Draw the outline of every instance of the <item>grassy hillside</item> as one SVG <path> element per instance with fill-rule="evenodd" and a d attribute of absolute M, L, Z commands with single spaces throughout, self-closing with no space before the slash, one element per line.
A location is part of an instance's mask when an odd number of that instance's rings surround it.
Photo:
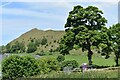
<path fill-rule="evenodd" d="M 51 49 L 53 49 L 53 50 L 57 48 L 59 46 L 59 42 L 61 38 L 64 34 L 64 31 L 58 31 L 50 30 L 42 31 L 44 30 L 39 30 L 36 28 L 35 28 L 31 30 L 21 35 L 21 36 L 14 40 L 10 42 L 11 45 L 15 44 L 16 41 L 20 42 L 24 42 L 26 47 L 28 44 L 31 40 L 31 39 L 40 40 L 44 37 L 47 39 L 47 44 L 45 45 L 39 45 L 37 52 L 38 51 L 42 51 L 40 50 L 47 51 Z"/>

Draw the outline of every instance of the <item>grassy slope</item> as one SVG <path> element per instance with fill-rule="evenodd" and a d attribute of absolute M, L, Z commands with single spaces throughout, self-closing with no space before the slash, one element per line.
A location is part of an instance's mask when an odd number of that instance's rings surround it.
<path fill-rule="evenodd" d="M 110 58 L 106 59 L 101 56 L 100 54 L 94 53 L 92 59 L 93 60 L 93 64 L 101 66 L 111 66 L 115 65 L 114 56 L 112 53 L 110 56 Z M 71 55 L 65 55 L 65 60 L 76 60 L 79 64 L 80 65 L 83 63 L 88 63 L 87 54 L 87 52 L 80 52 L 80 50 L 76 51 L 74 51 L 69 54 Z M 45 52 L 46 55 L 42 56 L 43 57 L 47 58 L 48 57 L 52 57 L 57 58 L 59 54 L 60 55 L 62 55 L 58 53 L 60 52 L 53 52 L 52 55 L 48 55 L 52 53 L 48 52 Z M 15 55 L 24 55 L 22 56 L 27 55 L 35 56 L 35 54 L 34 53 L 30 54 L 32 53 L 29 54 L 25 53 L 27 54 L 23 53 L 25 54 L 12 54 Z M 76 53 L 79 52 L 81 53 Z"/>
<path fill-rule="evenodd" d="M 110 56 L 110 58 L 106 59 L 101 56 L 100 54 L 94 53 L 92 59 L 93 57 L 93 64 L 101 66 L 111 66 L 115 65 L 114 56 L 112 53 Z M 76 60 L 79 64 L 80 65 L 83 63 L 88 63 L 87 54 L 87 52 L 81 52 L 81 50 L 77 50 L 79 51 L 72 51 L 70 55 L 65 55 L 65 60 Z M 51 57 L 58 58 L 56 57 L 61 54 L 58 53 L 53 53 L 53 55 L 46 55 L 42 57 Z M 81 53 L 78 53 L 79 52 Z"/>
<path fill-rule="evenodd" d="M 59 31 L 49 30 L 45 31 L 39 30 L 35 28 L 31 30 L 21 35 L 21 36 L 14 40 L 9 43 L 13 45 L 16 41 L 17 41 L 21 42 L 24 41 L 26 46 L 28 46 L 26 45 L 30 42 L 30 38 L 35 39 L 42 39 L 43 37 L 47 38 L 48 44 L 47 42 L 48 45 L 45 49 L 45 45 L 43 46 L 40 45 L 38 48 L 38 51 L 45 50 L 43 51 L 48 51 L 50 49 L 54 49 L 60 45 L 57 43 L 58 42 L 59 42 L 59 41 L 64 34 L 64 31 Z M 53 41 L 56 40 L 57 42 L 55 42 Z M 51 47 L 52 46 L 54 47 Z"/>

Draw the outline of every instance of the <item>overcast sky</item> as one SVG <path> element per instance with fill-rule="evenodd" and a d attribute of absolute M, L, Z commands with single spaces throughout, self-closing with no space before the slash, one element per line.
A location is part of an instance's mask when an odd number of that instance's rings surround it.
<path fill-rule="evenodd" d="M 98 8 L 104 12 L 103 16 L 108 20 L 108 23 L 105 25 L 108 27 L 112 25 L 117 23 L 118 21 L 118 2 L 76 2 L 78 1 L 71 2 L 73 1 L 51 2 L 48 1 L 44 2 L 16 2 L 13 0 L 13 2 L 2 2 L 0 5 L 0 24 L 1 28 L 0 35 L 3 37 L 0 40 L 2 40 L 2 42 L 0 41 L 1 42 L 0 45 L 5 45 L 9 42 L 20 36 L 22 34 L 34 28 L 37 28 L 43 30 L 53 29 L 54 30 L 64 30 L 64 25 L 66 22 L 67 16 L 68 18 L 68 14 L 73 8 L 73 6 L 78 5 L 82 5 L 80 6 L 86 7 L 90 5 L 98 7 Z"/>

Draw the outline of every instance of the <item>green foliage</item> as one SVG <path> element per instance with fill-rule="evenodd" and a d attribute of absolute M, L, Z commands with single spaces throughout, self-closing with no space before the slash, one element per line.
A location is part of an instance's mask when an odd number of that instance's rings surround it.
<path fill-rule="evenodd" d="M 3 55 L 6 51 L 6 49 L 4 45 L 0 46 L 0 53 L 3 53 Z"/>
<path fill-rule="evenodd" d="M 54 40 L 54 43 L 56 43 L 56 40 Z"/>
<path fill-rule="evenodd" d="M 10 44 L 7 44 L 6 47 L 6 53 L 10 53 L 11 49 L 10 51 L 11 47 Z"/>
<path fill-rule="evenodd" d="M 50 46 L 53 47 L 53 45 Z"/>
<path fill-rule="evenodd" d="M 105 56 L 106 59 L 109 58 L 109 54 L 113 51 L 112 48 L 112 41 L 110 41 L 110 37 L 108 33 L 109 33 L 109 30 L 107 28 L 103 27 L 100 35 L 101 41 L 100 39 L 100 44 L 98 46 L 99 50 L 101 53 L 105 53 L 106 57 Z"/>
<path fill-rule="evenodd" d="M 104 17 L 103 18 L 101 14 L 103 14 L 103 12 L 96 7 L 94 6 L 89 6 L 86 8 L 82 8 L 84 7 L 77 5 L 79 6 L 75 6 L 73 10 L 69 12 L 69 15 L 67 19 L 67 23 L 65 24 L 65 28 L 72 27 L 77 27 L 81 25 L 83 25 L 87 27 L 89 31 L 90 30 L 96 30 L 101 29 L 101 26 L 104 26 L 107 21 Z"/>
<path fill-rule="evenodd" d="M 31 53 L 36 51 L 37 49 L 37 47 L 35 43 L 34 42 L 30 42 L 28 45 L 27 53 Z"/>
<path fill-rule="evenodd" d="M 112 41 L 112 45 L 113 51 L 115 55 L 115 58 L 116 66 L 120 65 L 119 62 L 119 60 L 118 60 L 120 57 L 120 24 L 118 24 L 120 23 L 116 24 L 110 27 L 109 30 L 110 41 Z"/>
<path fill-rule="evenodd" d="M 8 44 L 6 46 L 6 52 L 9 53 L 21 53 L 25 52 L 25 47 L 24 42 L 20 42 L 16 41 L 15 44 L 12 45 Z"/>
<path fill-rule="evenodd" d="M 47 40 L 44 36 L 41 41 L 41 44 L 44 45 L 47 43 Z"/>
<path fill-rule="evenodd" d="M 61 40 L 60 45 L 60 53 L 64 55 L 67 54 L 69 54 L 69 51 L 74 48 L 76 48 L 75 45 L 77 45 L 77 47 L 82 47 L 83 52 L 84 51 L 87 50 L 88 52 L 88 56 L 89 64 L 92 64 L 92 60 L 91 62 L 93 52 L 92 52 L 91 48 L 92 46 L 96 46 L 97 49 L 100 42 L 101 44 L 102 40 L 100 35 L 102 32 L 102 30 L 107 22 L 107 20 L 103 17 L 102 16 L 103 12 L 96 7 L 94 6 L 89 6 L 86 8 L 82 8 L 84 7 L 77 5 L 79 6 L 75 6 L 73 10 L 69 12 L 69 17 L 68 15 L 67 21 L 65 25 L 66 31 L 65 29 L 66 34 L 64 36 Z"/>
<path fill-rule="evenodd" d="M 58 61 L 61 62 L 65 60 L 65 57 L 63 55 L 59 55 L 57 58 Z"/>
<path fill-rule="evenodd" d="M 74 44 L 73 48 L 77 50 L 78 49 L 80 48 L 78 45 Z"/>
<path fill-rule="evenodd" d="M 39 66 L 41 69 L 41 73 L 47 73 L 53 71 L 59 71 L 60 69 L 58 61 L 54 58 L 40 58 L 39 61 Z"/>
<path fill-rule="evenodd" d="M 49 52 L 53 52 L 53 49 L 49 49 Z"/>
<path fill-rule="evenodd" d="M 38 48 L 41 43 L 41 40 L 40 39 L 36 39 L 35 42 L 35 44 Z"/>
<path fill-rule="evenodd" d="M 48 44 L 45 45 L 48 46 Z"/>
<path fill-rule="evenodd" d="M 64 67 L 68 67 L 77 68 L 79 66 L 77 61 L 76 60 L 72 60 L 70 61 L 66 61 L 62 62 L 61 67 L 62 71 Z"/>
<path fill-rule="evenodd" d="M 114 24 L 111 28 L 110 26 L 109 33 L 109 35 L 112 37 L 110 38 L 113 42 L 113 46 L 117 46 L 115 47 L 120 48 L 120 30 L 119 32 L 120 28 L 120 24 L 119 23 L 115 25 Z"/>
<path fill-rule="evenodd" d="M 53 42 L 49 42 L 49 46 L 51 43 Z"/>
<path fill-rule="evenodd" d="M 15 79 L 20 77 L 24 77 L 33 76 L 39 74 L 40 70 L 39 65 L 38 67 L 38 63 L 36 59 L 30 56 L 22 56 L 12 55 L 6 58 L 2 61 L 2 71 L 3 79 Z"/>

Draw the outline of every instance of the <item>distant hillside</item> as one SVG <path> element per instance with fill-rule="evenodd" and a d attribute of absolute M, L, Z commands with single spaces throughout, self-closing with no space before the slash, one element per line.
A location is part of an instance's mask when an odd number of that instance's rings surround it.
<path fill-rule="evenodd" d="M 60 31 L 50 30 L 42 31 L 44 30 L 39 30 L 36 28 L 35 28 L 31 30 L 21 35 L 21 36 L 14 40 L 10 42 L 10 45 L 13 45 L 16 41 L 20 42 L 24 42 L 26 47 L 27 47 L 28 43 L 32 40 L 31 39 L 37 40 L 41 40 L 44 36 L 47 40 L 47 44 L 43 45 L 39 45 L 38 49 L 36 50 L 39 51 L 44 50 L 45 51 L 49 51 L 50 49 L 54 49 L 53 50 L 57 48 L 59 46 L 59 42 L 62 37 L 65 33 L 64 31 Z"/>

